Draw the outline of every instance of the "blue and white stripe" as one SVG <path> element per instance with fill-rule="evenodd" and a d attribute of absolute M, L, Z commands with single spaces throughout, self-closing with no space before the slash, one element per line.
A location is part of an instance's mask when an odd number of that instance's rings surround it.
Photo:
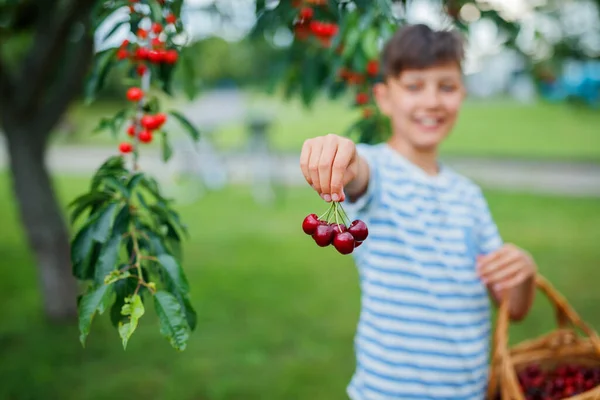
<path fill-rule="evenodd" d="M 358 150 L 368 161 L 372 176 L 367 193 L 355 203 L 346 202 L 344 206 L 350 217 L 363 219 L 369 227 L 369 237 L 354 253 L 359 272 L 362 295 L 360 317 L 355 338 L 356 370 L 348 389 L 348 394 L 352 400 L 397 399 L 483 399 L 487 382 L 490 327 L 490 307 L 487 290 L 476 274 L 475 265 L 476 256 L 498 249 L 502 242 L 480 189 L 472 182 L 445 167 L 437 177 L 429 176 L 395 152 L 386 143 L 373 146 L 359 145 Z"/>

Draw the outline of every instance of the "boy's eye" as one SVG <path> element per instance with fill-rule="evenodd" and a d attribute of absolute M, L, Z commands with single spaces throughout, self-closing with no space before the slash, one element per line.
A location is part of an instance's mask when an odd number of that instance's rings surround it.
<path fill-rule="evenodd" d="M 441 90 L 447 92 L 451 92 L 457 89 L 455 85 L 451 85 L 445 84 L 446 85 L 441 85 Z"/>
<path fill-rule="evenodd" d="M 406 83 L 405 88 L 410 91 L 415 91 L 419 90 L 420 86 L 421 85 L 415 84 L 407 84 Z"/>

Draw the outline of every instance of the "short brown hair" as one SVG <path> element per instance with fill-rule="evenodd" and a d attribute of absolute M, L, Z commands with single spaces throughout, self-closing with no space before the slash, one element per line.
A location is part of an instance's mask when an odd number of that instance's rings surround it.
<path fill-rule="evenodd" d="M 403 71 L 407 69 L 422 69 L 450 62 L 456 62 L 460 69 L 464 55 L 464 39 L 455 31 L 433 30 L 425 24 L 404 25 L 389 39 L 384 48 L 381 61 L 383 78 L 396 77 Z"/>

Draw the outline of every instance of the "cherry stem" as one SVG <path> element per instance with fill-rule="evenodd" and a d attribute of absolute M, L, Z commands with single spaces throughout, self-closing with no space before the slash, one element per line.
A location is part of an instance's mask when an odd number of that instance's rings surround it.
<path fill-rule="evenodd" d="M 334 211 L 335 216 L 335 220 L 339 231 L 342 232 L 340 226 L 338 219 L 338 202 L 334 202 L 334 206 L 335 212 Z"/>
<path fill-rule="evenodd" d="M 342 218 L 343 218 L 345 223 L 348 225 L 350 224 L 350 219 L 347 215 L 341 204 L 339 205 L 339 209 L 341 212 Z"/>

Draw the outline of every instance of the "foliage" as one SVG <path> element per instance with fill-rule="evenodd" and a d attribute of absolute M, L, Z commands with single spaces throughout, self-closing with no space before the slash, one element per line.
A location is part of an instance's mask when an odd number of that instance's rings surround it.
<path fill-rule="evenodd" d="M 132 34 L 120 46 L 99 52 L 87 83 L 87 95 L 90 102 L 102 88 L 106 77 L 115 65 L 126 64 L 130 72 L 127 98 L 132 105 L 111 116 L 101 119 L 95 131 L 109 131 L 116 138 L 126 130 L 131 140 L 121 142 L 119 149 L 122 154 L 110 157 L 97 171 L 91 180 L 89 190 L 70 202 L 71 222 L 78 225 L 72 241 L 71 256 L 74 277 L 85 283 L 85 290 L 78 299 L 80 339 L 84 346 L 94 317 L 109 310 L 111 322 L 117 329 L 125 349 L 144 314 L 150 297 L 160 323 L 160 331 L 177 350 L 185 350 L 190 333 L 196 327 L 196 314 L 191 304 L 188 281 L 182 267 L 181 242 L 187 231 L 171 201 L 163 196 L 157 181 L 139 169 L 137 161 L 142 147 L 160 134 L 163 160 L 168 161 L 173 154 L 168 133 L 162 129 L 168 115 L 178 121 L 194 140 L 199 140 L 199 131 L 178 111 L 163 112 L 154 90 L 160 90 L 170 95 L 173 70 L 178 63 L 184 62 L 180 56 L 181 46 L 176 45 L 177 37 L 183 33 L 179 16 L 182 1 L 148 1 L 97 3 L 97 23 L 125 5 L 129 8 L 129 19 L 118 23 L 115 28 L 128 23 Z"/>
<path fill-rule="evenodd" d="M 307 107 L 312 107 L 315 97 L 322 92 L 337 99 L 342 93 L 353 92 L 354 101 L 350 106 L 362 108 L 362 116 L 348 127 L 346 134 L 353 136 L 360 142 L 375 143 L 383 140 L 390 132 L 388 121 L 378 113 L 373 101 L 371 91 L 372 85 L 380 78 L 378 64 L 382 45 L 402 25 L 407 23 L 405 16 L 408 2 L 387 0 L 299 0 L 281 1 L 273 8 L 267 0 L 255 3 L 258 21 L 252 35 L 273 35 L 283 28 L 293 32 L 294 38 L 289 50 L 291 56 L 279 64 L 279 74 L 274 74 L 274 83 L 281 83 L 284 88 L 285 98 L 299 97 Z M 556 81 L 563 61 L 571 57 L 578 59 L 593 58 L 594 54 L 586 53 L 585 38 L 563 31 L 560 40 L 545 32 L 542 25 L 531 27 L 533 40 L 529 47 L 518 46 L 518 38 L 521 32 L 522 23 L 489 3 L 476 0 L 444 0 L 440 3 L 440 15 L 444 16 L 448 27 L 453 26 L 465 32 L 469 31 L 471 21 L 464 18 L 460 12 L 470 8 L 479 18 L 491 21 L 497 28 L 504 45 L 522 55 L 526 70 L 539 84 L 542 89 Z M 561 7 L 569 7 L 561 2 L 552 1 L 531 5 L 533 13 L 541 14 L 556 27 L 568 25 L 568 21 L 562 20 Z M 600 0 L 591 5 L 600 11 Z M 581 1 L 578 5 L 585 7 L 587 2 Z M 541 49 L 547 49 L 547 53 L 539 54 Z"/>

